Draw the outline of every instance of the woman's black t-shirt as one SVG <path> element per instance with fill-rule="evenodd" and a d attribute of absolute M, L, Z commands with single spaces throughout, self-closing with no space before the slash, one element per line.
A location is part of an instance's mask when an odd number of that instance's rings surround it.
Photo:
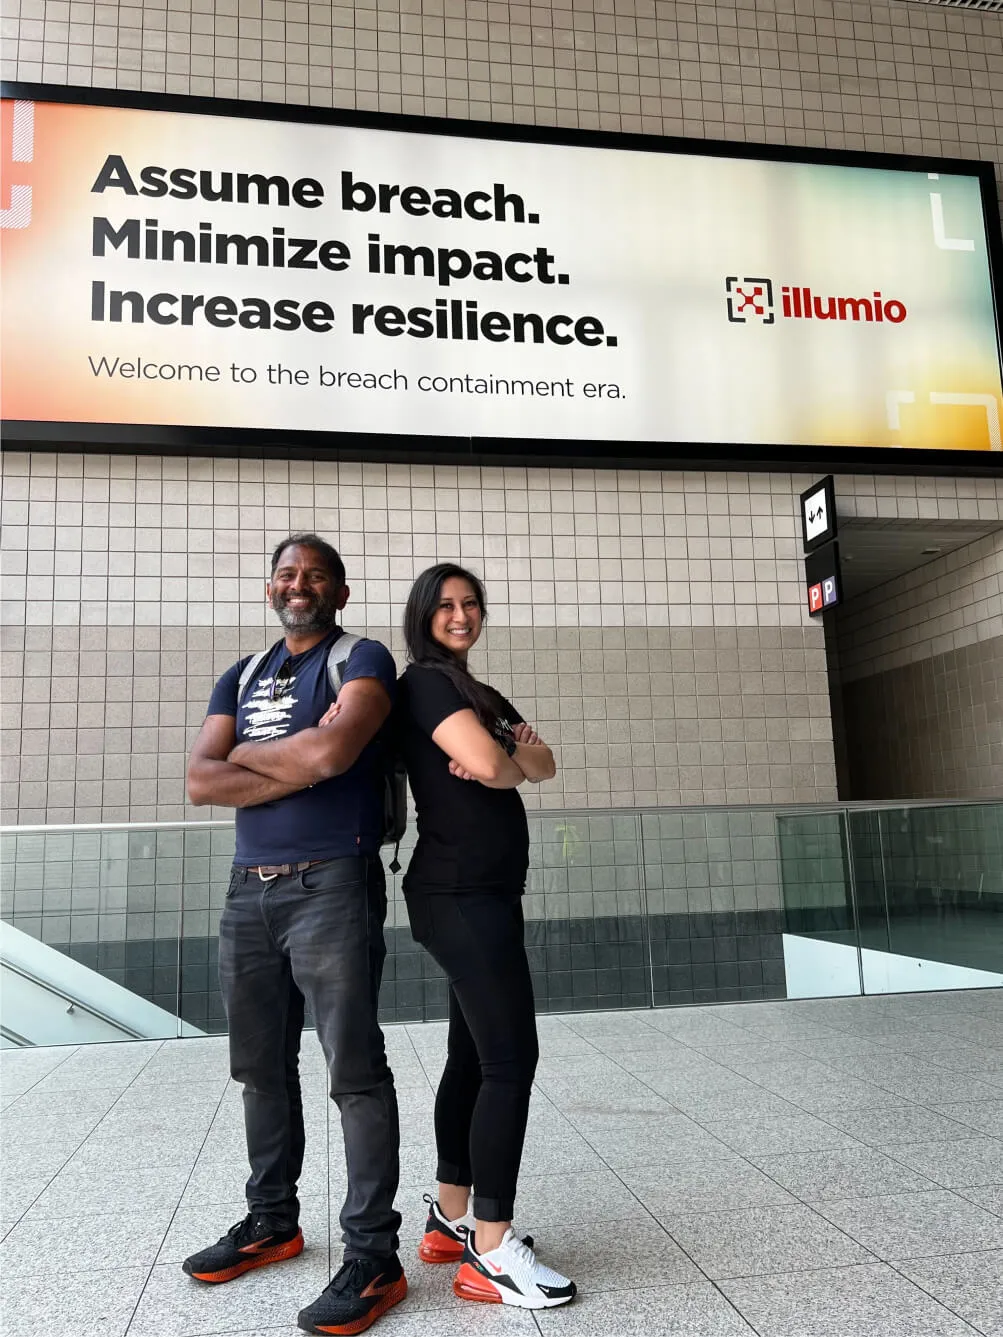
<path fill-rule="evenodd" d="M 411 664 L 399 680 L 398 735 L 417 812 L 418 842 L 403 881 L 404 892 L 523 891 L 528 867 L 529 834 L 524 806 L 517 789 L 494 790 L 474 781 L 464 781 L 449 774 L 449 757 L 432 739 L 433 732 L 446 718 L 470 706 L 443 671 Z M 496 732 L 507 732 L 523 719 L 506 699 L 496 692 L 498 707 Z"/>

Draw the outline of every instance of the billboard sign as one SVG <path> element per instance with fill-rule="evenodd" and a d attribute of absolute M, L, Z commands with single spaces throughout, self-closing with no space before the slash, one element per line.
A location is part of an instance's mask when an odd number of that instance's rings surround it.
<path fill-rule="evenodd" d="M 2 108 L 3 416 L 14 436 L 96 440 L 105 424 L 116 439 L 150 443 L 180 429 L 191 440 L 269 432 L 331 445 L 378 436 L 427 449 L 430 441 L 528 443 L 560 455 L 574 442 L 594 453 L 747 460 L 814 450 L 947 451 L 982 457 L 999 449 L 1003 391 L 993 282 L 992 175 L 979 165 L 840 155 L 390 118 L 176 98 L 13 86 Z"/>

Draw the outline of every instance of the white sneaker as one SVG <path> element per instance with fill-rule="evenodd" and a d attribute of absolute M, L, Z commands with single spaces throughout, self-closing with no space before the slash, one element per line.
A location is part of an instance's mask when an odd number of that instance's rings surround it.
<path fill-rule="evenodd" d="M 466 1235 L 462 1262 L 453 1284 L 454 1292 L 459 1298 L 488 1303 L 502 1303 L 529 1309 L 539 1309 L 560 1306 L 571 1301 L 578 1292 L 575 1283 L 539 1262 L 530 1246 L 518 1239 L 510 1227 L 498 1248 L 478 1254 L 474 1247 L 474 1231 L 470 1230 Z"/>
<path fill-rule="evenodd" d="M 445 1216 L 438 1202 L 427 1193 L 422 1196 L 429 1208 L 424 1235 L 418 1246 L 418 1255 L 425 1263 L 458 1263 L 462 1260 L 466 1236 L 474 1232 L 476 1224 L 474 1216 L 470 1210 L 461 1217 L 451 1220 Z M 534 1242 L 532 1236 L 526 1235 L 522 1241 L 532 1249 Z"/>
<path fill-rule="evenodd" d="M 418 1247 L 419 1258 L 428 1263 L 459 1262 L 462 1258 L 466 1236 L 475 1230 L 475 1220 L 470 1212 L 454 1220 L 446 1218 L 437 1201 L 426 1193 L 423 1197 L 429 1208 L 424 1235 Z"/>

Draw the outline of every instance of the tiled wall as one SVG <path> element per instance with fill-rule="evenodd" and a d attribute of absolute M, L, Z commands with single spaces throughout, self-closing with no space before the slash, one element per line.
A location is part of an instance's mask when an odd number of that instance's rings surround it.
<path fill-rule="evenodd" d="M 276 637 L 275 619 L 262 603 L 266 551 L 289 529 L 315 527 L 335 540 L 345 555 L 353 591 L 346 624 L 386 639 L 403 664 L 399 617 L 413 575 L 435 560 L 460 559 L 486 576 L 491 620 L 476 668 L 513 698 L 559 748 L 560 779 L 528 797 L 551 808 L 830 800 L 836 793 L 823 629 L 803 612 L 796 495 L 811 479 L 783 474 L 717 474 L 244 461 L 9 452 L 3 458 L 4 630 L 4 820 L 26 823 L 171 820 L 196 815 L 183 804 L 184 758 L 202 718 L 215 675 Z M 856 511 L 887 516 L 1001 506 L 996 481 L 844 478 L 839 492 Z"/>
<path fill-rule="evenodd" d="M 345 624 L 387 640 L 403 665 L 399 621 L 413 575 L 436 560 L 458 559 L 473 566 L 488 582 L 490 622 L 476 668 L 516 702 L 560 750 L 560 779 L 529 797 L 549 807 L 813 800 L 835 796 L 823 634 L 803 616 L 795 515 L 799 482 L 790 476 L 533 469 L 499 469 L 10 454 L 4 460 L 7 726 L 5 812 L 21 821 L 166 820 L 183 817 L 183 763 L 217 674 L 276 637 L 276 620 L 263 604 L 264 553 L 289 529 L 316 528 L 339 544 L 354 588 Z"/>
<path fill-rule="evenodd" d="M 1003 35 L 997 14 L 895 0 L 724 0 L 712 4 L 667 0 L 565 0 L 519 4 L 493 0 L 373 0 L 352 4 L 271 0 L 146 0 L 142 3 L 90 3 L 86 0 L 4 0 L 4 76 L 22 79 L 547 125 L 963 156 L 1000 161 Z"/>
<path fill-rule="evenodd" d="M 848 792 L 841 796 L 857 799 L 999 797 L 1003 792 L 1003 529 L 854 599 L 837 612 L 835 627 L 845 733 Z"/>

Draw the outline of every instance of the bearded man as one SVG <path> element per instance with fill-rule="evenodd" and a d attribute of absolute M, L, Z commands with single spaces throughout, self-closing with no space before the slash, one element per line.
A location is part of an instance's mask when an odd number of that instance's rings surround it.
<path fill-rule="evenodd" d="M 227 1013 L 231 1074 L 241 1084 L 250 1175 L 246 1185 L 248 1215 L 215 1244 L 185 1259 L 184 1272 L 202 1282 L 219 1283 L 297 1255 L 303 1248 L 297 1192 L 306 1141 L 298 1062 L 305 1003 L 309 1006 L 328 1065 L 331 1097 L 341 1113 L 349 1185 L 341 1215 L 345 1262 L 318 1300 L 299 1313 L 300 1327 L 311 1333 L 358 1333 L 406 1295 L 407 1286 L 397 1254 L 400 1217 L 392 1206 L 398 1182 L 399 1127 L 396 1094 L 376 1013 L 384 959 L 385 875 L 378 853 L 384 829 L 380 734 L 389 717 L 396 686 L 395 663 L 382 643 L 359 638 L 333 683 L 329 661 L 342 631 L 337 620 L 350 595 L 340 554 L 316 534 L 294 534 L 283 540 L 273 553 L 266 595 L 286 634 L 264 654 L 239 661 L 218 679 L 189 762 L 187 782 L 190 801 L 236 809 L 236 851 L 220 925 L 220 983 Z M 318 725 L 337 697 L 330 724 Z"/>

